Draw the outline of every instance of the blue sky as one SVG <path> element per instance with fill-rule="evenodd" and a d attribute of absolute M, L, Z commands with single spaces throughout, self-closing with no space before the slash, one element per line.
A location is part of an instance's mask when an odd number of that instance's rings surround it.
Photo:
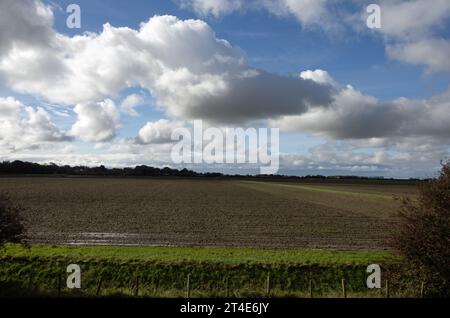
<path fill-rule="evenodd" d="M 305 1 L 273 1 L 270 7 L 254 1 L 226 0 L 122 1 L 112 0 L 76 1 L 81 9 L 81 29 L 68 29 L 66 7 L 75 1 L 39 1 L 27 0 L 30 15 L 36 14 L 38 19 L 52 21 L 52 25 L 43 22 L 41 35 L 49 47 L 42 49 L 24 34 L 5 33 L 0 43 L 9 41 L 0 59 L 6 67 L 0 69 L 0 94 L 6 106 L 13 99 L 36 110 L 41 106 L 52 120 L 38 126 L 44 139 L 17 140 L 8 135 L 3 137 L 1 159 L 10 160 L 15 158 L 46 162 L 50 161 L 73 164 L 101 164 L 116 166 L 140 164 L 171 165 L 167 152 L 169 145 L 161 140 L 143 147 L 142 129 L 148 122 L 152 128 L 145 132 L 161 135 L 168 130 L 158 121 L 185 122 L 196 118 L 214 122 L 235 120 L 233 126 L 248 125 L 255 121 L 281 127 L 280 149 L 284 156 L 280 172 L 292 174 L 348 174 L 427 177 L 436 172 L 440 161 L 448 158 L 450 133 L 445 124 L 449 92 L 450 68 L 445 49 L 450 51 L 449 17 L 450 7 L 445 1 L 433 0 L 433 6 L 422 0 L 389 2 L 380 0 L 383 25 L 380 30 L 369 30 L 365 24 L 365 8 L 371 2 L 344 0 L 320 1 L 308 7 L 303 6 Z M 273 109 L 262 111 L 255 106 L 255 117 L 244 113 L 236 116 L 221 108 L 222 99 L 216 100 L 216 93 L 209 99 L 197 101 L 198 96 L 176 96 L 183 105 L 177 108 L 167 91 L 179 92 L 175 86 L 163 87 L 153 74 L 117 74 L 107 60 L 118 47 L 98 47 L 99 69 L 95 64 L 77 65 L 81 60 L 68 58 L 79 54 L 75 51 L 77 37 L 83 38 L 82 50 L 101 42 L 104 23 L 110 23 L 114 37 L 120 38 L 120 26 L 138 31 L 141 24 L 161 15 L 173 15 L 187 30 L 189 18 L 207 23 L 207 29 L 196 30 L 202 36 L 212 29 L 216 38 L 228 41 L 232 48 L 216 47 L 236 63 L 241 55 L 247 60 L 242 68 L 259 71 L 269 76 L 273 81 L 298 79 L 301 85 L 313 80 L 318 89 L 332 89 L 329 105 L 308 106 L 308 110 L 297 108 L 296 99 L 318 98 L 304 92 L 293 95 L 285 110 L 276 111 L 277 104 L 261 106 Z M 180 63 L 176 68 L 153 47 L 148 50 L 166 70 L 179 71 L 183 67 L 198 76 L 217 74 L 232 90 L 239 77 L 229 76 L 234 70 L 216 66 L 213 71 L 196 69 L 196 60 L 186 58 L 178 51 Z M 51 69 L 25 69 L 27 81 L 14 72 L 16 61 L 24 68 L 27 64 L 19 59 L 11 59 L 14 45 L 39 52 L 35 65 L 50 65 Z M 61 87 L 75 86 L 72 97 L 62 96 L 53 90 L 60 84 L 49 79 L 61 67 L 60 78 L 87 79 L 86 87 L 70 82 Z M 117 86 L 114 78 L 92 80 L 96 88 L 89 88 L 90 75 L 103 70 L 117 76 Z M 123 110 L 121 104 L 130 95 L 139 96 L 139 102 L 133 104 L 134 116 Z M 59 34 L 65 39 L 56 39 L 71 48 L 61 54 L 51 43 Z M 242 97 L 243 101 L 258 100 L 258 81 L 256 91 Z M 52 20 L 38 12 L 39 5 L 45 6 L 53 16 Z M 224 117 L 213 118 L 208 109 L 212 104 Z M 323 84 L 316 79 L 324 71 L 329 79 Z M 308 80 L 299 74 L 309 70 L 314 74 Z M 62 148 L 60 157 L 52 159 L 50 154 Z M 423 20 L 417 22 L 417 7 L 422 11 Z M 89 121 L 95 114 L 104 114 L 105 118 Z M 29 74 L 40 79 L 35 88 Z M 107 99 L 112 101 L 111 107 L 98 104 Z M 185 49 L 190 39 L 179 38 Z M 122 39 L 125 46 L 133 46 L 134 42 Z M 160 20 L 161 26 L 170 27 L 170 22 Z M 133 70 L 146 69 L 147 65 L 137 65 Z M 217 42 L 205 43 L 205 51 Z M 89 59 L 90 51 L 86 50 L 82 58 Z M 134 52 L 122 55 L 125 62 Z M 203 48 L 193 47 L 201 56 Z M 0 27 L 13 30 L 12 24 Z M 208 169 L 198 165 L 197 170 Z M 3 10 L 13 10 L 11 5 Z"/>

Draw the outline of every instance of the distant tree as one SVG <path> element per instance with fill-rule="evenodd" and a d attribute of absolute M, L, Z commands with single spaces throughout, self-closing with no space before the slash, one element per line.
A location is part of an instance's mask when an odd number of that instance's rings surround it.
<path fill-rule="evenodd" d="M 396 234 L 394 240 L 394 244 L 410 264 L 410 268 L 426 282 L 429 287 L 428 290 L 438 296 L 450 296 L 450 179 L 450 162 L 443 165 L 442 170 L 438 178 L 421 183 L 419 187 L 419 195 L 417 199 L 405 198 L 403 202 L 400 214 L 401 224 L 399 230 Z"/>
<path fill-rule="evenodd" d="M 25 235 L 25 229 L 24 222 L 20 214 L 20 207 L 12 202 L 10 198 L 4 194 L 0 194 L 0 247 L 7 243 L 20 243 L 24 241 Z"/>

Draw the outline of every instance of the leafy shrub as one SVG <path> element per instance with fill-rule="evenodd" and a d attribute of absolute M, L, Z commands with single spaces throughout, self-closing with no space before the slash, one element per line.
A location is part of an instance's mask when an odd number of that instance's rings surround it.
<path fill-rule="evenodd" d="M 415 274 L 426 282 L 428 291 L 434 296 L 446 297 L 450 295 L 450 288 L 449 284 L 450 274 L 450 162 L 443 165 L 439 178 L 422 183 L 419 187 L 419 194 L 418 198 L 414 200 L 409 198 L 404 199 L 400 213 L 401 225 L 395 236 L 394 244 L 403 255 L 409 263 L 410 267 Z"/>
<path fill-rule="evenodd" d="M 25 229 L 24 222 L 20 214 L 20 207 L 12 202 L 10 198 L 4 194 L 0 194 L 0 247 L 6 243 L 20 243 L 24 240 L 25 236 Z"/>

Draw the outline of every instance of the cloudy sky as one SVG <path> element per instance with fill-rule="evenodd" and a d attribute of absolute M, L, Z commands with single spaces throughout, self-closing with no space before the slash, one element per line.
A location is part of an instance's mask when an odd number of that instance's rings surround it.
<path fill-rule="evenodd" d="M 172 166 L 170 134 L 175 127 L 189 126 L 193 119 L 201 119 L 208 125 L 219 127 L 280 127 L 281 174 L 343 174 L 397 177 L 431 177 L 439 170 L 440 162 L 450 158 L 450 0 L 381 0 L 377 1 L 329 0 L 232 0 L 114 1 L 0 0 L 0 160 L 23 160 L 64 164 L 105 165 L 110 167 L 138 165 Z M 366 8 L 372 2 L 381 6 L 381 29 L 368 29 Z M 66 8 L 72 2 L 81 7 L 81 29 L 68 29 Z M 247 168 L 235 165 L 217 166 L 198 165 L 188 167 L 203 171 L 215 170 L 230 173 L 248 173 Z"/>

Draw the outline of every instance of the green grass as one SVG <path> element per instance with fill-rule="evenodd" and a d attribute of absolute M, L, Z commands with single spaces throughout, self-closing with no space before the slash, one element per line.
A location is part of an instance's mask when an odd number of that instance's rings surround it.
<path fill-rule="evenodd" d="M 26 247 L 19 245 L 8 245 L 0 252 L 0 256 L 17 257 L 67 258 L 89 260 L 96 260 L 162 262 L 208 262 L 230 264 L 254 263 L 259 264 L 300 264 L 305 265 L 309 264 L 324 265 L 345 265 L 349 264 L 358 265 L 391 260 L 395 257 L 391 253 L 384 251 L 343 251 L 296 249 L 267 249 L 245 248 L 169 247 L 133 247 L 111 246 L 65 246 L 33 245 Z"/>
<path fill-rule="evenodd" d="M 230 295 L 234 297 L 264 297 L 267 276 L 270 275 L 273 295 L 277 297 L 308 297 L 309 282 L 313 282 L 314 294 L 318 297 L 339 294 L 341 279 L 346 279 L 349 294 L 371 297 L 377 297 L 379 293 L 371 293 L 365 286 L 367 264 L 377 263 L 388 271 L 395 269 L 398 259 L 388 252 L 376 251 L 345 251 L 290 249 L 216 248 L 172 247 L 126 247 L 104 246 L 57 246 L 35 245 L 25 247 L 18 245 L 7 245 L 0 253 L 0 295 L 12 296 L 37 295 L 55 296 L 58 284 L 58 276 L 65 275 L 66 266 L 72 263 L 80 265 L 82 272 L 82 290 L 78 291 L 63 290 L 63 294 L 70 296 L 95 296 L 99 278 L 103 276 L 102 295 L 132 295 L 136 276 L 140 281 L 140 295 L 148 297 L 182 297 L 185 292 L 187 274 L 191 275 L 192 297 L 224 297 L 226 282 L 228 278 Z"/>
<path fill-rule="evenodd" d="M 361 197 L 371 199 L 391 200 L 395 200 L 394 196 L 390 195 L 377 194 L 371 193 L 358 192 L 346 191 L 331 189 L 326 187 L 318 186 L 309 186 L 297 184 L 286 184 L 270 182 L 264 182 L 266 184 L 291 188 L 295 188 L 303 190 L 320 192 L 351 196 Z M 253 184 L 262 183 L 259 181 L 241 181 L 247 183 L 255 183 Z"/>

